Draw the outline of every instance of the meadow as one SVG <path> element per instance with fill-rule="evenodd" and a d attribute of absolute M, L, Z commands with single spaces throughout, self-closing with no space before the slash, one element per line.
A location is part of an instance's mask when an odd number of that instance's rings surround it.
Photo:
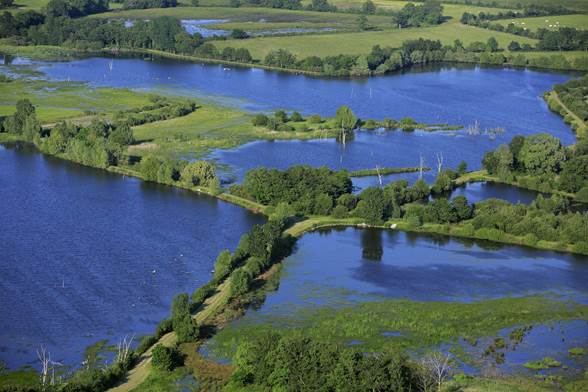
<path fill-rule="evenodd" d="M 262 28 L 267 23 L 301 23 L 326 25 L 348 29 L 355 28 L 357 15 L 342 13 L 329 13 L 306 11 L 294 11 L 278 9 L 242 7 L 238 8 L 218 7 L 177 7 L 175 8 L 135 10 L 124 10 L 93 15 L 90 17 L 116 19 L 152 19 L 158 16 L 169 16 L 181 19 L 215 19 L 228 20 L 233 23 L 241 23 L 246 22 L 259 24 Z M 369 24 L 380 28 L 392 27 L 390 17 L 373 15 L 368 17 Z"/>
<path fill-rule="evenodd" d="M 419 38 L 439 40 L 444 44 L 453 44 L 455 40 L 459 39 L 466 45 L 476 41 L 486 42 L 490 37 L 495 37 L 499 43 L 500 47 L 505 48 L 513 40 L 523 43 L 535 44 L 535 40 L 523 37 L 457 24 L 444 24 L 439 26 L 418 28 L 396 29 L 351 33 L 274 37 L 263 37 L 244 40 L 230 40 L 214 42 L 216 46 L 221 49 L 229 46 L 237 48 L 247 48 L 250 52 L 254 59 L 263 59 L 270 50 L 282 48 L 288 50 L 301 58 L 312 56 L 324 56 L 344 54 L 356 55 L 369 53 L 374 45 L 386 46 L 396 48 L 400 47 L 404 41 Z"/>
<path fill-rule="evenodd" d="M 53 123 L 60 120 L 84 117 L 91 113 L 103 114 L 111 112 L 144 106 L 149 104 L 151 94 L 139 93 L 125 89 L 103 88 L 89 89 L 85 83 L 71 82 L 53 82 L 38 80 L 34 80 L 22 78 L 0 83 L 0 115 L 8 115 L 14 112 L 16 102 L 20 99 L 29 99 L 37 108 L 38 118 L 42 124 Z"/>
<path fill-rule="evenodd" d="M 574 15 L 546 16 L 541 17 L 521 18 L 499 20 L 498 22 L 504 26 L 506 26 L 511 23 L 518 26 L 534 31 L 538 30 L 540 28 L 544 28 L 550 30 L 557 30 L 561 27 L 570 27 L 580 29 L 588 29 L 588 14 L 576 14 Z"/>
<path fill-rule="evenodd" d="M 486 5 L 490 3 L 495 7 L 518 8 L 533 5 L 552 6 L 555 4 L 565 7 L 572 10 L 584 11 L 588 11 L 588 2 L 585 0 L 556 0 L 558 1 L 550 0 L 451 0 L 452 3 L 477 5 L 479 4 Z"/>
<path fill-rule="evenodd" d="M 475 13 L 483 12 L 493 14 L 507 10 L 503 8 L 489 7 L 480 7 L 472 5 L 452 4 L 443 4 L 443 14 L 449 17 L 453 20 L 459 20 L 464 12 Z M 376 10 L 391 11 L 398 11 L 406 5 L 410 3 L 410 1 L 380 0 L 373 0 L 373 3 L 377 6 Z M 353 9 L 360 9 L 365 0 L 330 0 L 329 2 L 342 10 Z M 311 4 L 311 0 L 305 0 L 302 2 L 304 5 Z"/>

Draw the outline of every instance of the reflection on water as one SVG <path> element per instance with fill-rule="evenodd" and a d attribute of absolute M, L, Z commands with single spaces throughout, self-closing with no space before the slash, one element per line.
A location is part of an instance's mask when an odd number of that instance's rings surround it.
<path fill-rule="evenodd" d="M 377 299 L 383 297 L 430 301 L 434 300 L 466 302 L 485 299 L 528 295 L 547 292 L 564 296 L 584 303 L 588 302 L 588 260 L 584 257 L 497 244 L 486 241 L 460 240 L 444 236 L 427 236 L 388 230 L 342 228 L 314 232 L 306 235 L 298 241 L 296 252 L 285 260 L 282 278 L 277 292 L 269 294 L 265 303 L 259 310 L 249 312 L 245 317 L 250 318 L 262 317 L 266 314 L 289 312 L 296 306 L 310 307 L 334 304 L 344 301 L 360 301 Z"/>

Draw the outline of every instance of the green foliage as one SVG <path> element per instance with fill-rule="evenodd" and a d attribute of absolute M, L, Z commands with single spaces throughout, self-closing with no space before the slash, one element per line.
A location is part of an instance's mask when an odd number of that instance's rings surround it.
<path fill-rule="evenodd" d="M 548 369 L 554 367 L 559 367 L 561 366 L 561 362 L 557 361 L 554 359 L 550 357 L 546 357 L 539 361 L 534 361 L 526 362 L 523 366 L 529 369 L 534 370 L 543 370 Z"/>
<path fill-rule="evenodd" d="M 443 7 L 439 1 L 428 0 L 421 5 L 416 5 L 412 3 L 408 3 L 399 11 L 393 14 L 393 23 L 401 28 L 410 27 L 418 27 L 426 25 L 435 25 L 440 23 L 444 20 L 442 15 Z"/>
<path fill-rule="evenodd" d="M 267 116 L 263 114 L 260 113 L 255 115 L 252 120 L 252 124 L 255 126 L 265 126 L 267 125 L 269 120 Z"/>
<path fill-rule="evenodd" d="M 316 391 L 318 386 L 323 390 L 354 391 L 362 390 L 383 391 L 395 391 L 416 389 L 416 376 L 412 366 L 404 356 L 385 354 L 365 357 L 360 351 L 327 344 L 299 335 L 281 337 L 276 334 L 268 334 L 242 342 L 239 346 L 235 358 L 237 369 L 231 377 L 230 386 L 245 388 L 261 388 L 271 390 Z"/>
<path fill-rule="evenodd" d="M 340 106 L 337 110 L 335 118 L 335 122 L 337 127 L 343 131 L 347 132 L 353 130 L 356 126 L 358 122 L 357 118 L 349 107 L 345 106 Z"/>
<path fill-rule="evenodd" d="M 236 269 L 231 275 L 231 280 L 230 297 L 235 298 L 240 296 L 248 292 L 252 281 L 252 278 L 248 272 L 242 269 Z"/>
<path fill-rule="evenodd" d="M 172 305 L 171 317 L 173 329 L 176 333 L 179 342 L 187 342 L 196 340 L 199 335 L 199 328 L 195 321 L 191 316 L 191 307 L 188 294 L 183 293 L 175 296 Z"/>
<path fill-rule="evenodd" d="M 381 224 L 385 216 L 385 212 L 387 206 L 383 190 L 380 188 L 374 187 L 370 187 L 363 190 L 359 196 L 359 201 L 352 215 L 365 219 L 366 223 L 374 225 L 377 224 Z"/>
<path fill-rule="evenodd" d="M 227 250 L 223 250 L 217 257 L 214 266 L 215 271 L 214 272 L 214 279 L 218 281 L 223 279 L 230 274 L 233 268 L 233 259 L 231 253 Z"/>
<path fill-rule="evenodd" d="M 152 354 L 152 363 L 155 368 L 161 370 L 167 371 L 171 371 L 182 363 L 182 359 L 181 355 L 177 349 L 168 347 L 159 344 L 154 347 Z"/>
<path fill-rule="evenodd" d="M 210 187 L 217 178 L 214 164 L 208 161 L 196 161 L 188 163 L 182 170 L 181 173 L 181 179 L 187 184 L 191 186 L 194 185 L 201 185 L 205 187 Z"/>
<path fill-rule="evenodd" d="M 241 188 L 243 194 L 262 204 L 276 205 L 281 202 L 290 203 L 297 211 L 307 214 L 311 214 L 315 211 L 325 211 L 328 207 L 324 194 L 331 199 L 331 206 L 338 197 L 351 191 L 352 184 L 347 172 L 335 172 L 325 167 L 319 168 L 313 168 L 309 166 L 293 166 L 284 171 L 262 168 L 250 170 L 246 175 Z"/>
<path fill-rule="evenodd" d="M 552 174 L 558 172 L 565 157 L 564 149 L 558 139 L 548 134 L 539 134 L 537 135 L 532 135 L 526 138 L 525 142 L 520 151 L 520 161 L 527 172 L 537 175 L 544 174 Z"/>
<path fill-rule="evenodd" d="M 348 217 L 349 213 L 349 212 L 348 208 L 343 205 L 339 204 L 332 209 L 332 215 L 334 218 L 341 219 Z"/>

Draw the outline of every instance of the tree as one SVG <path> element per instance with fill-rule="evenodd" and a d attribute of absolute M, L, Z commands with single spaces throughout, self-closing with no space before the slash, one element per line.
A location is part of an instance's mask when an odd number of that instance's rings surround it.
<path fill-rule="evenodd" d="M 508 50 L 512 52 L 520 51 L 521 49 L 521 48 L 520 44 L 516 41 L 511 41 L 509 45 L 508 46 Z"/>
<path fill-rule="evenodd" d="M 282 124 L 280 123 L 285 123 L 288 121 L 288 117 L 287 113 L 283 110 L 278 110 L 274 112 L 274 117 L 277 123 Z"/>
<path fill-rule="evenodd" d="M 251 284 L 252 279 L 248 272 L 241 268 L 234 271 L 231 275 L 230 297 L 235 298 L 248 292 Z"/>
<path fill-rule="evenodd" d="M 362 14 L 357 17 L 356 21 L 358 28 L 360 31 L 364 31 L 369 29 L 368 20 L 366 16 Z"/>
<path fill-rule="evenodd" d="M 198 7 L 199 5 L 199 0 L 191 0 L 191 5 L 194 7 Z"/>
<path fill-rule="evenodd" d="M 424 356 L 421 361 L 421 369 L 419 375 L 421 382 L 421 387 L 424 391 L 428 391 L 434 384 L 437 388 L 437 391 L 441 391 L 442 385 L 448 378 L 451 368 L 450 355 L 439 352 L 433 352 Z"/>
<path fill-rule="evenodd" d="M 155 368 L 166 371 L 170 371 L 172 370 L 181 364 L 181 356 L 178 351 L 174 348 L 167 347 L 160 344 L 157 344 L 154 348 L 152 354 L 152 363 Z"/>
<path fill-rule="evenodd" d="M 214 266 L 215 272 L 214 270 L 214 275 L 215 279 L 224 279 L 228 275 L 229 275 L 233 267 L 232 262 L 232 257 L 230 251 L 224 249 L 217 257 Z"/>
<path fill-rule="evenodd" d="M 171 317 L 173 329 L 176 333 L 180 342 L 185 342 L 192 341 L 198 338 L 199 334 L 199 328 L 194 319 L 192 318 L 190 310 L 190 302 L 188 294 L 183 293 L 175 296 L 172 303 L 172 308 Z"/>
<path fill-rule="evenodd" d="M 182 169 L 181 174 L 181 179 L 188 185 L 200 185 L 205 187 L 209 187 L 213 183 L 216 178 L 216 173 L 214 165 L 211 162 L 202 160 L 189 163 Z"/>
<path fill-rule="evenodd" d="M 133 131 L 130 126 L 126 124 L 120 124 L 115 127 L 114 131 L 111 132 L 109 136 L 109 140 L 120 145 L 129 145 L 135 142 Z"/>
<path fill-rule="evenodd" d="M 560 185 L 563 190 L 574 193 L 580 190 L 585 185 L 588 180 L 588 155 L 583 156 L 574 157 L 563 164 L 559 180 Z"/>
<path fill-rule="evenodd" d="M 558 139 L 548 134 L 538 134 L 527 137 L 523 146 L 520 151 L 520 160 L 525 170 L 530 174 L 536 175 L 547 174 L 553 174 L 558 172 L 565 158 L 565 151 Z"/>
<path fill-rule="evenodd" d="M 490 37 L 487 41 L 486 46 L 486 50 L 490 52 L 497 52 L 499 48 L 499 46 L 498 42 L 494 37 Z"/>
<path fill-rule="evenodd" d="M 354 215 L 365 219 L 366 223 L 373 225 L 381 223 L 384 218 L 384 214 L 386 209 L 386 202 L 382 188 L 374 187 L 368 187 L 359 196 L 360 200 L 353 212 Z"/>
<path fill-rule="evenodd" d="M 457 168 L 457 172 L 460 176 L 465 174 L 467 171 L 467 164 L 463 159 L 459 164 Z"/>
<path fill-rule="evenodd" d="M 511 180 L 512 176 L 511 171 L 513 167 L 513 155 L 510 150 L 508 145 L 504 144 L 501 144 L 494 153 L 494 155 L 497 161 L 496 173 L 501 180 L 506 181 Z"/>
<path fill-rule="evenodd" d="M 175 50 L 175 38 L 178 34 L 185 32 L 179 21 L 175 18 L 168 16 L 162 16 L 153 19 L 149 24 L 149 35 L 151 39 L 151 44 L 152 48 L 167 51 L 171 51 Z"/>
<path fill-rule="evenodd" d="M 255 115 L 252 120 L 252 124 L 255 126 L 266 126 L 268 123 L 268 117 L 265 115 L 260 113 Z"/>
<path fill-rule="evenodd" d="M 294 122 L 300 122 L 304 121 L 304 119 L 300 113 L 296 111 L 294 112 L 293 112 L 290 118 L 291 121 Z"/>
<path fill-rule="evenodd" d="M 376 10 L 376 7 L 372 0 L 367 0 L 362 4 L 361 9 L 362 14 L 371 15 L 375 14 Z"/>
<path fill-rule="evenodd" d="M 249 34 L 245 31 L 241 29 L 235 29 L 231 31 L 231 38 L 236 39 L 244 39 L 249 38 Z"/>
<path fill-rule="evenodd" d="M 343 131 L 346 132 L 353 130 L 356 127 L 358 119 L 357 119 L 352 111 L 349 107 L 344 105 L 338 108 L 336 112 L 335 121 L 337 127 Z"/>
<path fill-rule="evenodd" d="M 473 214 L 473 208 L 468 203 L 468 199 L 464 196 L 456 196 L 451 202 L 452 206 L 456 213 L 459 221 L 466 220 L 471 218 Z"/>

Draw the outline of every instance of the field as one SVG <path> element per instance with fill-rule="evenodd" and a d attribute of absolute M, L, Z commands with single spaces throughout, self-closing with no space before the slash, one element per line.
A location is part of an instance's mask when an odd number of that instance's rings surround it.
<path fill-rule="evenodd" d="M 560 5 L 573 10 L 584 11 L 588 11 L 588 1 L 584 0 L 556 0 L 558 1 L 550 0 L 451 0 L 455 3 L 471 3 L 472 5 L 481 4 L 486 4 L 491 3 L 497 7 L 518 8 L 531 5 L 536 5 L 551 6 L 555 4 Z"/>
<path fill-rule="evenodd" d="M 468 5 L 443 4 L 443 14 L 450 17 L 455 20 L 459 20 L 464 12 L 475 13 L 483 12 L 491 14 L 506 10 L 503 8 L 479 7 Z M 378 9 L 389 11 L 397 11 L 410 2 L 408 1 L 382 0 L 372 0 Z M 329 0 L 331 4 L 335 5 L 340 9 L 360 8 L 365 1 L 363 0 Z M 304 0 L 302 4 L 310 4 L 311 0 Z"/>
<path fill-rule="evenodd" d="M 241 23 L 245 22 L 256 23 L 262 27 L 267 23 L 299 23 L 327 25 L 345 29 L 356 28 L 357 15 L 341 13 L 327 13 L 304 11 L 293 11 L 265 8 L 249 8 L 245 7 L 239 8 L 211 7 L 177 7 L 179 8 L 132 10 L 109 12 L 95 15 L 91 17 L 115 19 L 152 19 L 158 16 L 171 16 L 180 19 L 227 19 L 231 22 Z M 392 27 L 390 18 L 386 16 L 371 16 L 367 19 L 371 25 L 381 28 L 388 28 Z M 263 18 L 264 22 L 260 22 Z"/>
<path fill-rule="evenodd" d="M 6 83 L 0 83 L 0 115 L 13 114 L 17 99 L 29 99 L 37 108 L 39 120 L 44 124 L 61 120 L 85 116 L 85 112 L 89 111 L 103 113 L 143 106 L 149 104 L 149 94 L 143 94 L 123 89 L 102 88 L 96 89 L 88 89 L 84 83 L 64 82 L 60 83 L 43 81 L 34 81 L 27 79 L 19 79 Z"/>
<path fill-rule="evenodd" d="M 511 41 L 515 40 L 521 43 L 535 44 L 535 40 L 473 27 L 455 24 L 446 24 L 438 26 L 421 28 L 370 32 L 276 37 L 265 37 L 242 40 L 230 40 L 214 42 L 216 46 L 220 48 L 231 46 L 237 48 L 247 48 L 255 59 L 263 59 L 270 50 L 280 48 L 287 49 L 301 58 L 314 55 L 322 57 L 330 55 L 347 54 L 365 54 L 369 53 L 373 45 L 400 47 L 405 40 L 421 38 L 440 40 L 445 44 L 453 44 L 454 40 L 461 39 L 466 45 L 475 41 L 485 42 L 491 37 L 495 37 L 502 48 L 506 47 Z"/>
<path fill-rule="evenodd" d="M 14 0 L 14 6 L 8 10 L 15 12 L 29 10 L 36 10 L 38 11 L 45 7 L 50 0 Z M 121 8 L 123 4 L 115 3 L 110 2 L 109 7 L 110 9 L 114 9 Z"/>
<path fill-rule="evenodd" d="M 575 15 L 570 15 L 552 16 L 540 17 L 524 18 L 500 20 L 497 22 L 505 26 L 511 23 L 515 24 L 517 26 L 524 27 L 532 31 L 536 31 L 540 28 L 545 28 L 551 30 L 556 30 L 562 27 L 571 27 L 581 29 L 588 29 L 588 14 L 577 14 Z"/>

